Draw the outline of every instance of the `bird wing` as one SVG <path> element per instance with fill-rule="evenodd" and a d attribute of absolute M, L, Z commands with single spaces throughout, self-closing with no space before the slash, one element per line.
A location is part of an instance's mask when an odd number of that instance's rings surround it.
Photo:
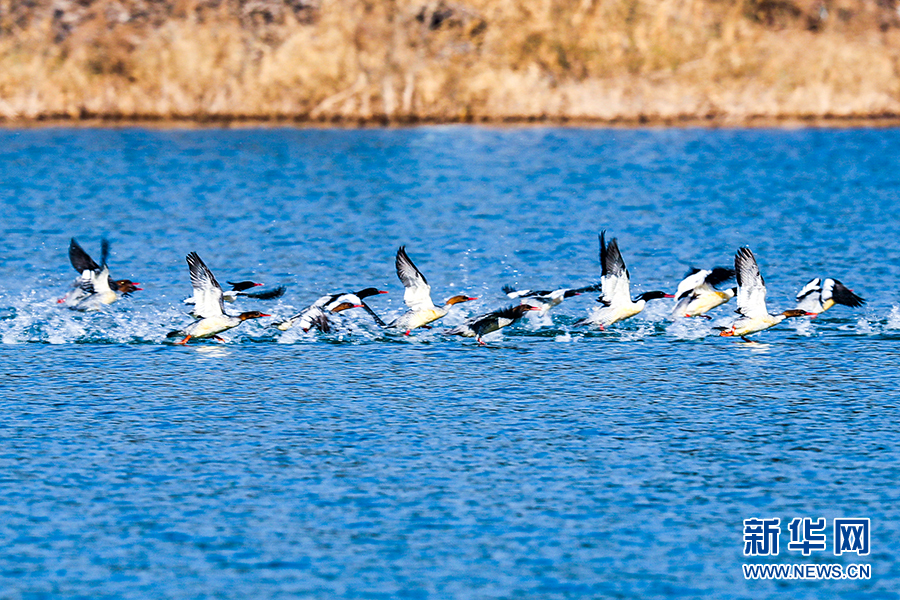
<path fill-rule="evenodd" d="M 834 279 L 833 283 L 831 295 L 832 300 L 837 304 L 853 307 L 859 307 L 866 303 L 866 300 L 857 295 L 839 281 Z"/>
<path fill-rule="evenodd" d="M 107 265 L 108 258 L 109 254 L 110 245 L 108 239 L 101 239 L 101 260 L 100 265 L 104 267 Z"/>
<path fill-rule="evenodd" d="M 94 271 L 99 271 L 100 269 L 99 265 L 87 254 L 73 237 L 70 242 L 69 253 L 70 262 L 77 272 L 82 273 L 87 270 Z"/>
<path fill-rule="evenodd" d="M 741 247 L 735 255 L 735 270 L 738 284 L 737 305 L 737 312 L 748 318 L 756 318 L 768 315 L 766 304 L 766 290 L 764 281 L 755 258 L 751 250 L 746 247 Z"/>
<path fill-rule="evenodd" d="M 386 327 L 387 325 L 375 312 L 368 304 L 363 301 L 361 303 L 365 311 L 375 320 L 376 324 L 382 327 Z"/>
<path fill-rule="evenodd" d="M 276 299 L 284 295 L 286 288 L 285 286 L 279 286 L 271 290 L 260 292 L 245 293 L 248 298 L 267 300 Z"/>
<path fill-rule="evenodd" d="M 821 286 L 821 282 L 820 278 L 814 278 L 803 287 L 797 294 L 796 298 L 797 302 L 799 302 L 808 296 L 819 292 L 822 290 Z"/>
<path fill-rule="evenodd" d="M 86 294 L 92 294 L 95 292 L 94 285 L 94 280 L 96 276 L 95 272 L 91 270 L 86 270 L 73 282 L 73 288 L 78 288 Z"/>
<path fill-rule="evenodd" d="M 602 289 L 602 284 L 592 284 L 592 285 L 576 288 L 571 291 L 578 293 L 583 293 L 601 291 Z"/>
<path fill-rule="evenodd" d="M 732 279 L 735 277 L 735 272 L 733 269 L 721 267 L 714 267 L 705 278 L 705 283 L 712 287 L 716 286 Z"/>
<path fill-rule="evenodd" d="M 696 288 L 705 282 L 707 277 L 712 273 L 712 271 L 693 268 L 688 274 L 678 285 L 675 294 L 676 299 L 680 299 L 684 296 L 689 295 Z"/>
<path fill-rule="evenodd" d="M 507 284 L 502 287 L 501 291 L 509 297 L 512 298 L 516 298 L 525 297 L 531 294 L 531 290 L 517 290 L 511 286 Z"/>
<path fill-rule="evenodd" d="M 191 281 L 194 292 L 195 306 L 193 313 L 201 318 L 207 318 L 224 315 L 223 291 L 213 274 L 196 252 L 192 252 L 187 255 L 186 259 L 189 266 Z"/>
<path fill-rule="evenodd" d="M 601 283 L 602 291 L 601 302 L 608 306 L 626 304 L 631 302 L 630 293 L 630 276 L 617 244 L 617 239 L 613 238 L 609 243 L 605 243 L 605 229 L 600 235 L 600 260 L 602 268 Z"/>
<path fill-rule="evenodd" d="M 428 310 L 435 307 L 430 295 L 431 289 L 425 278 L 408 256 L 405 250 L 405 246 L 400 246 L 396 256 L 396 269 L 398 277 L 405 287 L 404 300 L 408 307 L 413 311 Z"/>

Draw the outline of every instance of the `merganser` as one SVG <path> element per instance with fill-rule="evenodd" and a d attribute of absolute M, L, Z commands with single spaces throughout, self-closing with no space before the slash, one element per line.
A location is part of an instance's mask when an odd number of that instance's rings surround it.
<path fill-rule="evenodd" d="M 750 341 L 745 336 L 773 327 L 785 319 L 813 315 L 805 310 L 791 309 L 776 315 L 769 314 L 766 305 L 766 297 L 767 291 L 756 260 L 751 250 L 747 247 L 738 248 L 735 258 L 735 270 L 738 284 L 737 303 L 738 308 L 735 312 L 741 315 L 732 325 L 730 329 L 721 332 L 720 336 L 739 336 L 746 341 Z"/>
<path fill-rule="evenodd" d="M 275 327 L 283 331 L 289 330 L 298 322 L 303 331 L 307 332 L 314 327 L 325 333 L 331 332 L 331 327 L 327 316 L 352 308 L 365 308 L 378 324 L 383 326 L 384 323 L 362 299 L 379 294 L 385 294 L 389 292 L 370 287 L 354 293 L 339 293 L 322 296 L 311 305 L 295 315 L 283 321 L 275 323 Z"/>
<path fill-rule="evenodd" d="M 445 316 L 454 304 L 478 299 L 464 295 L 457 295 L 449 298 L 443 306 L 439 307 L 435 306 L 430 295 L 431 288 L 425 278 L 406 253 L 405 246 L 400 246 L 396 255 L 395 265 L 398 277 L 405 287 L 404 300 L 410 310 L 401 315 L 386 327 L 405 330 L 406 335 L 410 335 L 411 330 L 422 327 Z"/>
<path fill-rule="evenodd" d="M 87 311 L 99 310 L 103 306 L 115 302 L 118 298 L 117 291 L 124 297 L 128 297 L 135 291 L 141 291 L 137 283 L 126 279 L 120 280 L 112 280 L 109 274 L 107 263 L 109 252 L 109 242 L 105 238 L 101 242 L 101 267 L 87 254 L 73 237 L 69 247 L 69 256 L 71 264 L 80 275 L 72 284 L 72 289 L 62 298 L 57 301 L 74 310 Z"/>
<path fill-rule="evenodd" d="M 675 297 L 660 291 L 644 292 L 632 301 L 630 295 L 630 276 L 617 244 L 617 239 L 613 238 L 607 245 L 605 241 L 605 229 L 599 236 L 600 249 L 599 255 L 602 268 L 601 281 L 601 295 L 597 301 L 604 305 L 600 308 L 595 308 L 588 317 L 575 323 L 575 325 L 598 325 L 601 330 L 614 323 L 635 316 L 642 311 L 649 300 Z"/>
<path fill-rule="evenodd" d="M 478 316 L 468 320 L 463 324 L 448 331 L 446 335 L 459 335 L 465 337 L 476 337 L 479 344 L 484 346 L 483 336 L 507 326 L 522 318 L 528 311 L 541 311 L 540 307 L 527 304 L 521 304 Z"/>
<path fill-rule="evenodd" d="M 501 290 L 510 298 L 514 299 L 519 298 L 521 303 L 536 307 L 539 309 L 542 315 L 546 314 L 550 309 L 560 304 L 563 300 L 580 294 L 590 288 L 572 289 L 566 288 L 554 290 L 517 290 L 509 285 L 504 285 Z"/>
<path fill-rule="evenodd" d="M 279 286 L 271 290 L 260 292 L 252 292 L 246 291 L 256 287 L 262 286 L 264 284 L 251 281 L 232 282 L 226 281 L 228 285 L 232 286 L 231 290 L 223 290 L 223 301 L 233 303 L 240 296 L 245 296 L 249 298 L 265 300 L 276 299 L 284 295 L 286 288 L 285 286 Z M 186 304 L 195 304 L 195 298 L 192 296 L 182 301 Z"/>
<path fill-rule="evenodd" d="M 727 302 L 737 294 L 737 287 L 721 291 L 714 287 L 735 277 L 735 271 L 729 268 L 717 267 L 711 270 L 692 269 L 683 281 L 679 283 L 675 296 L 676 302 L 672 315 L 674 317 L 693 317 L 700 316 L 711 319 L 706 313 L 710 310 Z"/>
<path fill-rule="evenodd" d="M 182 330 L 168 332 L 167 337 L 186 336 L 182 340 L 176 343 L 184 345 L 192 338 L 207 338 L 211 337 L 219 341 L 224 341 L 217 334 L 240 325 L 245 320 L 271 316 L 257 311 L 243 312 L 236 316 L 227 315 L 224 310 L 223 291 L 213 274 L 196 252 L 191 252 L 186 257 L 189 268 L 195 303 L 194 313 L 199 319 Z"/>
<path fill-rule="evenodd" d="M 827 311 L 836 304 L 852 307 L 859 307 L 866 303 L 864 299 L 857 295 L 838 280 L 829 278 L 822 280 L 815 278 L 805 285 L 798 293 L 796 297 L 798 309 L 817 314 Z"/>

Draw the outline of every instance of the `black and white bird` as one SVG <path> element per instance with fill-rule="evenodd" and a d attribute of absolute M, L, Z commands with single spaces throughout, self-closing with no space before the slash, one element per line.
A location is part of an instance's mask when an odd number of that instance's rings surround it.
<path fill-rule="evenodd" d="M 517 290 L 509 285 L 504 285 L 501 290 L 510 298 L 515 299 L 519 299 L 521 303 L 536 307 L 540 310 L 540 314 L 544 315 L 552 308 L 559 305 L 564 300 L 576 296 L 586 291 L 594 291 L 596 288 L 592 286 L 586 288 L 574 289 L 565 288 L 554 290 Z"/>
<path fill-rule="evenodd" d="M 406 253 L 405 246 L 400 246 L 396 254 L 395 265 L 398 277 L 405 287 L 404 300 L 409 310 L 395 319 L 386 327 L 405 331 L 407 335 L 414 329 L 424 326 L 447 315 L 451 307 L 456 304 L 478 299 L 464 295 L 456 295 L 448 299 L 443 306 L 435 306 L 431 298 L 431 288 L 425 278 Z"/>
<path fill-rule="evenodd" d="M 710 319 L 706 313 L 716 307 L 727 302 L 737 294 L 737 287 L 719 291 L 715 286 L 735 278 L 734 269 L 718 267 L 711 270 L 692 269 L 678 285 L 675 295 L 675 306 L 672 313 L 672 317 L 694 317 L 701 316 Z"/>
<path fill-rule="evenodd" d="M 632 301 L 630 294 L 630 276 L 618 246 L 616 238 L 610 239 L 609 244 L 605 243 L 605 229 L 599 236 L 599 257 L 602 269 L 601 280 L 601 295 L 597 301 L 603 305 L 594 309 L 588 317 L 575 323 L 575 325 L 597 325 L 602 329 L 614 323 L 633 317 L 642 311 L 649 300 L 664 298 L 670 298 L 674 296 L 661 291 L 644 292 Z"/>
<path fill-rule="evenodd" d="M 289 318 L 274 324 L 281 331 L 286 331 L 297 325 L 306 333 L 313 328 L 328 334 L 332 330 L 329 316 L 353 308 L 364 308 L 375 320 L 380 325 L 384 327 L 384 323 L 365 302 L 364 299 L 375 295 L 389 293 L 370 286 L 357 292 L 338 293 L 322 296 L 311 305 Z"/>
<path fill-rule="evenodd" d="M 73 237 L 69 246 L 69 258 L 73 267 L 80 275 L 75 279 L 69 292 L 62 298 L 57 301 L 74 310 L 85 311 L 95 311 L 118 300 L 120 293 L 123 297 L 127 297 L 136 291 L 141 291 L 137 283 L 127 279 L 119 280 L 114 280 L 110 277 L 107 263 L 109 252 L 109 242 L 105 238 L 101 242 L 101 264 L 99 265 L 87 254 Z"/>
<path fill-rule="evenodd" d="M 766 304 L 767 289 L 754 255 L 748 247 L 738 248 L 735 258 L 735 270 L 738 284 L 737 301 L 737 312 L 740 316 L 729 328 L 721 332 L 721 336 L 739 336 L 747 342 L 747 335 L 770 328 L 780 323 L 787 318 L 793 318 L 813 314 L 804 310 L 794 309 L 786 310 L 779 314 L 769 314 Z"/>
<path fill-rule="evenodd" d="M 236 316 L 229 315 L 224 311 L 223 291 L 210 269 L 205 264 L 196 252 L 191 252 L 186 257 L 189 268 L 195 303 L 193 313 L 198 319 L 182 330 L 170 331 L 166 337 L 174 337 L 185 336 L 178 344 L 186 344 L 191 338 L 213 338 L 219 341 L 223 341 L 217 334 L 236 327 L 246 320 L 271 316 L 257 311 L 243 312 Z"/>
<path fill-rule="evenodd" d="M 286 288 L 285 286 L 279 286 L 270 290 L 259 292 L 248 291 L 261 286 L 264 284 L 251 281 L 245 281 L 235 282 L 227 281 L 226 283 L 231 286 L 231 290 L 223 290 L 223 298 L 224 302 L 233 303 L 238 297 L 243 296 L 254 299 L 264 300 L 277 299 L 284 295 Z M 196 304 L 196 299 L 192 296 L 182 301 L 186 304 Z"/>
<path fill-rule="evenodd" d="M 524 304 L 521 304 L 471 318 L 463 324 L 447 331 L 447 335 L 459 335 L 465 337 L 476 337 L 479 344 L 484 345 L 482 337 L 487 334 L 508 326 L 520 319 L 529 311 L 540 311 L 539 307 Z"/>
<path fill-rule="evenodd" d="M 864 299 L 857 295 L 838 280 L 830 278 L 823 279 L 815 278 L 805 285 L 798 293 L 796 297 L 797 303 L 797 308 L 812 313 L 818 314 L 826 311 L 838 304 L 850 307 L 859 307 L 867 303 Z"/>

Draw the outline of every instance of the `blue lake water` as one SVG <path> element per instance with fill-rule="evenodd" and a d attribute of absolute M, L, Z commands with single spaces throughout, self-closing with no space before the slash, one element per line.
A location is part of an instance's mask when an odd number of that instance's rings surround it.
<path fill-rule="evenodd" d="M 900 349 L 900 130 L 653 130 L 427 127 L 395 130 L 216 130 L 70 129 L 0 130 L 0 511 L 0 597 L 5 598 L 776 598 L 900 598 L 900 412 L 897 397 Z M 640 316 L 601 331 L 572 327 L 596 305 L 594 293 L 568 299 L 545 319 L 528 320 L 488 337 L 486 346 L 441 333 L 466 317 L 512 303 L 499 290 L 505 284 L 541 289 L 598 282 L 597 232 L 617 237 L 632 277 L 632 291 L 673 290 L 688 268 L 731 264 L 736 248 L 748 244 L 759 259 L 773 313 L 790 307 L 799 288 L 813 277 L 837 277 L 869 302 L 862 308 L 837 307 L 815 319 L 791 320 L 757 336 L 756 345 L 717 336 L 713 327 L 730 324 L 734 302 L 713 311 L 714 320 L 670 321 L 671 300 L 654 301 Z M 427 278 L 438 301 L 460 292 L 476 296 L 428 331 L 386 336 L 360 311 L 347 311 L 338 331 L 328 335 L 274 330 L 272 317 L 246 323 L 215 341 L 173 347 L 165 333 L 190 323 L 183 301 L 191 292 L 184 255 L 196 250 L 221 281 L 251 279 L 289 288 L 278 301 L 242 300 L 228 307 L 286 317 L 323 294 L 376 286 L 390 292 L 369 302 L 385 318 L 403 312 L 403 289 L 394 272 L 394 253 L 402 243 Z M 98 260 L 101 238 L 111 239 L 111 275 L 140 282 L 144 290 L 97 313 L 75 313 L 56 305 L 76 275 L 66 256 L 71 236 Z M 869 580 L 782 582 L 744 580 L 742 563 L 871 564 Z M 743 519 L 781 518 L 780 554 L 767 560 L 743 557 Z M 840 517 L 871 518 L 871 555 L 832 555 L 831 522 Z M 827 518 L 829 547 L 808 557 L 788 549 L 788 523 L 795 517 Z"/>

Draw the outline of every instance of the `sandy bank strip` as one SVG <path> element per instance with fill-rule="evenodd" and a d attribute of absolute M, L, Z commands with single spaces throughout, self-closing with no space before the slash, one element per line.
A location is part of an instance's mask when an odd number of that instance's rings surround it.
<path fill-rule="evenodd" d="M 708 115 L 682 115 L 675 117 L 642 116 L 634 118 L 597 119 L 547 117 L 478 117 L 454 119 L 419 117 L 389 118 L 376 116 L 370 117 L 338 117 L 313 119 L 306 116 L 251 117 L 239 115 L 215 115 L 199 117 L 180 117 L 96 115 L 75 118 L 65 115 L 43 116 L 31 119 L 0 119 L 0 129 L 50 128 L 127 128 L 134 127 L 155 129 L 254 128 L 394 128 L 449 125 L 474 125 L 490 127 L 522 127 L 535 126 L 589 128 L 772 128 L 788 129 L 807 128 L 887 128 L 900 127 L 900 114 L 881 113 L 868 115 L 839 116 L 827 115 L 797 115 L 740 117 Z"/>

